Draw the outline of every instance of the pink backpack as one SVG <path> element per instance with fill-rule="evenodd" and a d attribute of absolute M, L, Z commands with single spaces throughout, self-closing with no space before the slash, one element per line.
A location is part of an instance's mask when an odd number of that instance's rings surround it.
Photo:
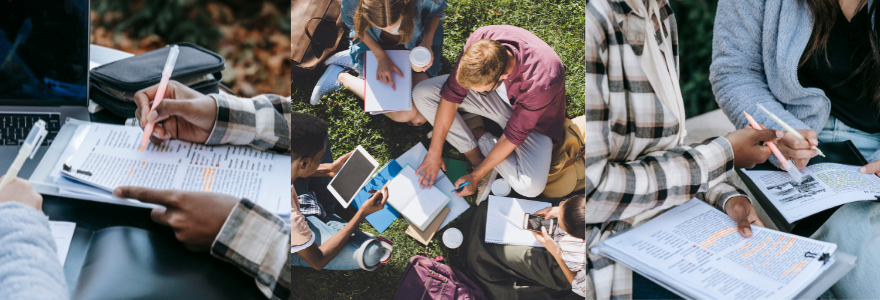
<path fill-rule="evenodd" d="M 423 299 L 438 300 L 482 300 L 487 298 L 481 289 L 461 272 L 441 263 L 442 257 L 434 259 L 422 256 L 412 256 L 405 270 L 397 289 L 395 300 Z"/>

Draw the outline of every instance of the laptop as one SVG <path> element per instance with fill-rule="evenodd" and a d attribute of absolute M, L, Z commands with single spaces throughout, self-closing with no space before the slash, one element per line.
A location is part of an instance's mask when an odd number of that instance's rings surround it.
<path fill-rule="evenodd" d="M 4 174 L 18 153 L 20 146 L 35 122 L 39 119 L 46 121 L 49 134 L 35 156 L 24 164 L 18 176 L 22 178 L 29 178 L 59 131 L 63 122 L 69 118 L 89 121 L 88 102 L 90 26 L 89 0 L 45 0 L 39 1 L 13 0 L 0 2 L 0 174 Z"/>

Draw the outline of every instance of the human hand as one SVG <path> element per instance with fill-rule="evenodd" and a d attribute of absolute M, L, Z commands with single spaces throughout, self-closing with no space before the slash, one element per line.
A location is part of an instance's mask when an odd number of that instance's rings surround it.
<path fill-rule="evenodd" d="M 559 207 L 557 206 L 555 207 L 546 207 L 531 214 L 533 215 L 540 216 L 544 217 L 544 219 L 551 219 L 558 218 L 559 214 Z"/>
<path fill-rule="evenodd" d="M 183 243 L 187 249 L 197 252 L 208 252 L 210 248 L 239 199 L 235 197 L 223 194 L 174 190 L 160 190 L 140 187 L 125 186 L 114 189 L 113 193 L 116 197 L 136 199 L 143 202 L 161 205 L 165 207 L 152 209 L 151 216 L 154 222 L 170 227 L 174 230 L 176 238 Z"/>
<path fill-rule="evenodd" d="M 782 154 L 787 158 L 791 158 L 799 170 L 806 166 L 810 159 L 818 155 L 818 151 L 810 148 L 818 145 L 817 135 L 813 130 L 805 129 L 801 130 L 797 130 L 806 140 L 801 139 L 796 137 L 793 133 L 786 131 L 781 139 L 777 142 L 777 146 Z"/>
<path fill-rule="evenodd" d="M 749 199 L 744 196 L 736 196 L 729 199 L 725 205 L 725 211 L 731 219 L 737 223 L 737 229 L 742 236 L 749 239 L 752 235 L 752 231 L 750 225 L 753 224 L 758 226 L 765 227 L 765 224 L 761 221 L 756 212 Z"/>
<path fill-rule="evenodd" d="M 158 90 L 158 84 L 135 93 L 135 102 L 138 107 L 136 115 L 141 127 L 145 126 L 147 121 L 161 124 L 161 126 L 155 126 L 150 140 L 157 145 L 170 139 L 177 139 L 191 142 L 202 143 L 206 142 L 214 126 L 217 110 L 217 105 L 215 100 L 176 81 L 169 81 L 163 101 L 151 112 L 152 102 Z"/>
<path fill-rule="evenodd" d="M 401 71 L 389 58 L 385 57 L 387 58 L 378 60 L 377 70 L 376 71 L 376 79 L 380 82 L 386 84 L 390 84 L 393 90 L 395 89 L 395 86 L 393 78 L 393 73 L 397 73 L 402 79 L 404 76 Z"/>
<path fill-rule="evenodd" d="M 376 212 L 384 208 L 389 195 L 387 186 L 380 191 L 371 190 L 370 193 L 374 194 L 366 201 L 365 201 L 358 211 L 362 212 L 366 216 Z"/>
<path fill-rule="evenodd" d="M 456 189 L 455 194 L 460 197 L 464 197 L 477 193 L 477 187 L 479 183 L 482 178 L 477 178 L 473 173 L 469 173 L 459 178 L 454 184 L 454 188 L 459 188 L 462 185 L 468 182 L 471 183 L 460 189 L 461 190 Z"/>
<path fill-rule="evenodd" d="M 880 177 L 880 160 L 876 160 L 864 166 L 859 169 L 859 172 L 865 174 L 874 174 L 879 177 Z"/>
<path fill-rule="evenodd" d="M 562 254 L 558 244 L 548 232 L 547 227 L 541 225 L 541 232 L 530 231 L 538 242 L 543 246 L 552 254 Z M 552 221 L 551 222 L 551 226 L 553 226 Z"/>
<path fill-rule="evenodd" d="M 16 178 L 0 191 L 0 203 L 14 202 L 18 202 L 35 209 L 41 212 L 43 197 L 36 192 L 28 181 L 22 178 Z M 0 182 L 4 177 L 6 176 L 0 176 Z"/>
<path fill-rule="evenodd" d="M 433 64 L 434 56 L 432 48 L 432 41 L 424 40 L 419 46 L 426 48 L 431 54 L 431 59 L 427 65 L 423 68 L 423 72 L 429 69 L 432 65 Z"/>
<path fill-rule="evenodd" d="M 437 177 L 438 172 L 442 169 L 445 173 L 446 169 L 445 163 L 440 154 L 434 154 L 429 152 L 421 164 L 416 170 L 416 173 L 419 174 L 419 182 L 421 188 L 428 188 L 432 187 Z"/>
<path fill-rule="evenodd" d="M 350 156 L 352 155 L 354 151 L 352 151 L 336 159 L 334 162 L 330 163 L 330 168 L 327 174 L 328 177 L 335 177 L 338 172 L 342 167 Z"/>
<path fill-rule="evenodd" d="M 763 142 L 775 142 L 784 135 L 781 131 L 768 129 L 762 125 L 763 130 L 758 130 L 748 127 L 729 133 L 725 137 L 730 143 L 734 153 L 734 164 L 736 168 L 753 168 L 756 164 L 765 162 L 772 154 L 771 150 L 766 145 L 762 145 Z"/>

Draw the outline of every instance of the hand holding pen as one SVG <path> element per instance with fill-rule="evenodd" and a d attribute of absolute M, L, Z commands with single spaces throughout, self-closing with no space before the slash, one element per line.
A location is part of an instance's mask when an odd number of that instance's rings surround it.
<path fill-rule="evenodd" d="M 811 158 L 815 157 L 817 154 L 824 157 L 824 153 L 818 149 L 818 141 L 816 132 L 809 129 L 796 130 L 770 111 L 760 104 L 757 104 L 757 108 L 781 127 L 785 132 L 783 138 L 778 141 L 777 145 L 780 151 L 785 157 L 789 157 L 798 169 L 804 168 Z"/>

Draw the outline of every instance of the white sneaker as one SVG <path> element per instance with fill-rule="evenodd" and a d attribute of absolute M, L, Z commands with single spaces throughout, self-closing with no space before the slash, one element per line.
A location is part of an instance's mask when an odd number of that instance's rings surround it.
<path fill-rule="evenodd" d="M 354 69 L 354 64 L 351 59 L 351 56 L 348 50 L 344 50 L 336 53 L 326 60 L 324 64 L 328 66 L 332 65 L 336 65 L 344 67 L 350 69 Z"/>
<path fill-rule="evenodd" d="M 337 65 L 332 65 L 327 69 L 317 83 L 312 93 L 310 101 L 310 105 L 317 105 L 318 101 L 324 96 L 333 92 L 340 89 L 341 85 L 337 78 L 340 73 L 345 71 L 345 68 Z"/>

